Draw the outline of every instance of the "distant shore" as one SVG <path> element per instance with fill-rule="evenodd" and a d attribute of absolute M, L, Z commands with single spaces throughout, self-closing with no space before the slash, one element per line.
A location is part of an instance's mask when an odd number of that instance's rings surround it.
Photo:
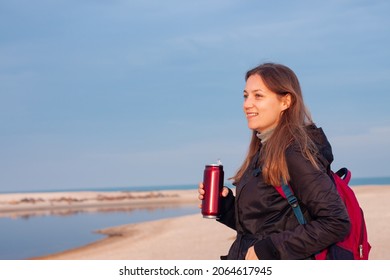
<path fill-rule="evenodd" d="M 129 208 L 156 207 L 165 205 L 188 204 L 199 203 L 196 196 L 196 190 L 167 190 L 165 191 L 159 191 L 129 192 L 125 191 L 103 192 L 57 192 L 35 193 L 18 193 L 0 194 L 0 218 L 10 216 L 14 217 L 23 216 L 27 216 L 68 212 L 81 210 L 93 212 L 108 208 Z"/>
<path fill-rule="evenodd" d="M 226 254 L 230 245 L 234 239 L 235 232 L 211 219 L 205 219 L 199 214 L 185 216 L 135 224 L 125 225 L 100 230 L 99 232 L 108 236 L 98 241 L 75 249 L 44 256 L 38 256 L 34 259 L 69 259 L 73 260 L 90 259 L 146 259 L 150 260 L 155 259 L 219 259 L 220 255 Z M 19 194 L 0 194 L 0 217 L 24 215 L 28 213 L 56 210 L 60 211 L 83 208 L 92 211 L 97 211 L 106 206 L 124 206 L 137 208 L 177 204 L 199 204 L 196 190 L 175 190 L 171 191 L 143 192 L 106 192 L 102 193 L 96 192 L 39 193 Z M 370 242 L 373 247 L 369 259 L 390 259 L 390 211 L 387 207 L 390 196 L 390 185 L 384 186 L 361 186 L 353 188 L 364 210 Z"/>

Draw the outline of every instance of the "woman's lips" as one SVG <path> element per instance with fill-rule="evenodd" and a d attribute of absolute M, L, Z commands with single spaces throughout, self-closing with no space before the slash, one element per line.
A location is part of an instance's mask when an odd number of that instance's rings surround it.
<path fill-rule="evenodd" d="M 246 114 L 247 118 L 252 118 L 258 116 L 258 113 L 252 112 L 247 112 Z"/>

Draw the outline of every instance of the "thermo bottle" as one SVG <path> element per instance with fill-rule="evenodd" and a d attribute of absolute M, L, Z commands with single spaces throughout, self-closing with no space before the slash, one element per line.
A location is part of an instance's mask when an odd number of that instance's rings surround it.
<path fill-rule="evenodd" d="M 203 182 L 205 194 L 204 192 L 204 198 L 202 202 L 202 214 L 204 218 L 216 218 L 220 215 L 219 210 L 221 197 L 221 193 L 223 188 L 224 177 L 224 173 L 222 164 L 220 162 L 216 164 L 210 164 L 205 166 Z"/>

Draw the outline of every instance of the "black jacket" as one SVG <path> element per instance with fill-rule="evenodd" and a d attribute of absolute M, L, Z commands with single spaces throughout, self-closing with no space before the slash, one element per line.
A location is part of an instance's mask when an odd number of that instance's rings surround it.
<path fill-rule="evenodd" d="M 331 147 L 322 129 L 311 126 L 308 130 L 312 140 L 316 143 L 320 152 L 319 159 L 321 170 L 316 169 L 302 154 L 297 144 L 290 145 L 286 151 L 286 161 L 291 179 L 289 183 L 298 199 L 305 217 L 308 223 L 304 225 L 299 224 L 287 200 L 278 193 L 273 186 L 265 184 L 261 172 L 256 172 L 255 161 L 250 165 L 237 185 L 235 198 L 231 190 L 223 202 L 222 215 L 218 220 L 237 231 L 237 237 L 229 250 L 228 259 L 244 259 L 248 248 L 253 245 L 259 259 L 307 259 L 331 244 L 341 240 L 348 234 L 350 226 L 349 219 L 346 209 L 330 177 L 327 172 L 333 159 Z"/>

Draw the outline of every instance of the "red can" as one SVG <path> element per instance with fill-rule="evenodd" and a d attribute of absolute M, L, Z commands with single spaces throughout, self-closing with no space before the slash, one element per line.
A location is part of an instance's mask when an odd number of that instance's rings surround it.
<path fill-rule="evenodd" d="M 204 198 L 202 202 L 202 214 L 204 218 L 216 218 L 220 215 L 219 210 L 221 197 L 221 193 L 223 188 L 224 176 L 223 166 L 220 164 L 211 164 L 205 166 L 203 182 L 205 194 L 204 192 Z"/>

